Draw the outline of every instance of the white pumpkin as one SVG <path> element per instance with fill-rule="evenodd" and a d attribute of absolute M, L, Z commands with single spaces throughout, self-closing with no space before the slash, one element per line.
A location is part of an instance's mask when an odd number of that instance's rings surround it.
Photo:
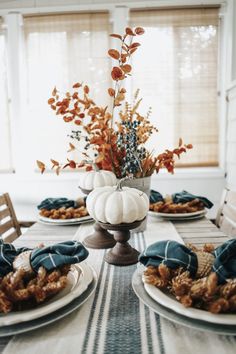
<path fill-rule="evenodd" d="M 86 204 L 89 214 L 96 220 L 105 223 L 109 223 L 115 225 L 123 223 L 131 223 L 138 220 L 142 220 L 147 214 L 149 207 L 149 200 L 146 194 L 139 190 L 134 188 L 125 187 L 121 188 L 119 183 L 118 187 L 114 187 L 109 186 L 97 188 L 87 196 Z"/>
<path fill-rule="evenodd" d="M 113 172 L 104 170 L 98 170 L 96 171 L 91 171 L 87 172 L 82 176 L 81 177 L 79 187 L 80 187 L 86 190 L 93 190 L 94 188 L 106 186 L 112 186 L 116 185 L 117 180 L 115 175 Z"/>

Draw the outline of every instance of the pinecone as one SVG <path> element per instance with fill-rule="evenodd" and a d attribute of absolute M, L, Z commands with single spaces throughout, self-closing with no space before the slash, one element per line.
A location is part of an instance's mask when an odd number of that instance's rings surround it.
<path fill-rule="evenodd" d="M 228 299 L 232 296 L 236 294 L 236 279 L 231 279 L 225 284 L 220 287 L 220 293 L 223 298 Z"/>
<path fill-rule="evenodd" d="M 172 290 L 176 297 L 177 296 L 182 296 L 188 293 L 190 289 L 192 284 L 192 280 L 190 276 L 190 272 L 188 271 L 186 271 L 178 275 L 174 278 L 172 280 Z"/>

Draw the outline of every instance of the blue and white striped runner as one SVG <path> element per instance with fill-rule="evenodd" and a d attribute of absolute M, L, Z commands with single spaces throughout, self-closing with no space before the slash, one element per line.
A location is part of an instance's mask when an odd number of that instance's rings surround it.
<path fill-rule="evenodd" d="M 174 324 L 160 317 L 138 300 L 131 287 L 132 276 L 137 267 L 136 265 L 125 267 L 114 267 L 102 261 L 106 251 L 102 250 L 90 250 L 88 261 L 94 268 L 98 275 L 98 285 L 94 294 L 79 310 L 47 327 L 14 337 L 5 348 L 4 354 L 23 354 L 27 353 L 34 354 L 43 354 L 49 351 L 53 354 L 103 354 L 178 354 L 182 353 L 191 354 L 199 353 L 204 354 L 235 354 L 236 344 L 235 338 L 216 335 L 197 331 Z M 141 252 L 149 244 L 159 239 L 171 238 L 180 242 L 180 238 L 171 222 L 164 222 L 149 222 L 147 232 L 134 234 L 131 238 L 131 244 Z M 91 225 L 82 225 L 73 239 L 81 240 L 91 232 Z"/>

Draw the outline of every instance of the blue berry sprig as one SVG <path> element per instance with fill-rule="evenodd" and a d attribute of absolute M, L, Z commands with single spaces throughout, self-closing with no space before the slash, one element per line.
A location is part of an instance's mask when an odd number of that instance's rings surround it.
<path fill-rule="evenodd" d="M 122 121 L 121 126 L 122 124 L 122 132 L 117 132 L 117 145 L 118 149 L 125 151 L 125 155 L 123 158 L 121 169 L 122 177 L 131 174 L 136 175 L 140 171 L 142 171 L 142 161 L 146 158 L 147 154 L 147 150 L 144 146 L 140 146 L 140 140 L 138 136 L 138 127 L 141 123 L 138 119 L 133 121 Z"/>

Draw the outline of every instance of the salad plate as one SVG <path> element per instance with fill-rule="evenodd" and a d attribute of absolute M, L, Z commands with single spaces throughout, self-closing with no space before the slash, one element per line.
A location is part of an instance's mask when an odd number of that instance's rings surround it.
<path fill-rule="evenodd" d="M 0 326 L 0 337 L 6 337 L 23 333 L 35 330 L 49 325 L 59 320 L 63 319 L 63 318 L 79 308 L 92 296 L 96 288 L 97 284 L 97 274 L 93 270 L 93 278 L 92 282 L 88 286 L 88 287 L 82 294 L 66 305 L 51 313 L 42 317 L 40 317 L 30 321 L 21 322 L 19 323 L 6 326 Z"/>
<path fill-rule="evenodd" d="M 167 307 L 163 306 L 158 302 L 153 299 L 146 291 L 142 279 L 143 267 L 139 267 L 134 273 L 132 279 L 132 287 L 136 295 L 140 300 L 142 302 L 147 306 L 153 311 L 163 317 L 177 324 L 202 331 L 206 331 L 219 334 L 226 335 L 236 335 L 236 324 L 221 324 L 210 322 L 205 321 L 201 319 L 197 319 L 189 317 L 174 311 Z"/>
<path fill-rule="evenodd" d="M 42 317 L 51 313 L 61 308 L 80 296 L 88 288 L 89 284 L 93 281 L 94 275 L 94 271 L 86 262 L 72 265 L 70 270 L 67 276 L 68 280 L 66 288 L 61 291 L 56 295 L 52 297 L 49 301 L 45 301 L 45 302 L 32 309 L 25 310 L 19 311 L 13 311 L 6 314 L 0 314 L 0 326 L 7 326 L 33 320 Z"/>
<path fill-rule="evenodd" d="M 189 220 L 193 219 L 197 219 L 203 217 L 204 217 L 207 212 L 205 209 L 194 212 L 188 213 L 175 213 L 177 214 L 171 213 L 165 213 L 150 211 L 147 213 L 151 216 L 160 218 L 160 217 L 165 219 L 172 220 L 185 220 L 189 219 Z"/>
<path fill-rule="evenodd" d="M 70 225 L 74 225 L 86 223 L 93 221 L 92 217 L 89 215 L 80 218 L 66 219 L 53 219 L 39 215 L 38 218 L 39 221 L 48 225 L 60 226 Z"/>
<path fill-rule="evenodd" d="M 159 289 L 153 285 L 145 283 L 142 278 L 144 284 L 144 288 L 150 297 L 164 307 L 186 317 L 198 320 L 205 321 L 217 324 L 230 325 L 236 325 L 236 314 L 223 314 L 225 313 L 218 314 L 214 314 L 208 311 L 203 310 L 191 307 L 185 307 L 179 302 L 175 299 L 173 295 L 170 294 Z"/>

